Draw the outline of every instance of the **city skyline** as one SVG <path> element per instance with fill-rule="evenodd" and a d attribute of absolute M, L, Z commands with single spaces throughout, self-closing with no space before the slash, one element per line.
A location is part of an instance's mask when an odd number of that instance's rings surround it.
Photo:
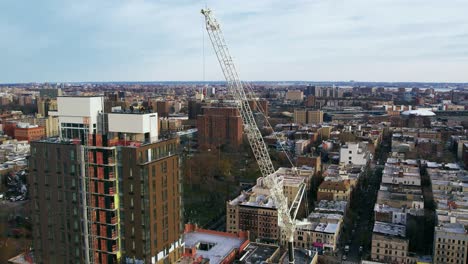
<path fill-rule="evenodd" d="M 198 11 L 206 5 L 212 9 L 223 24 L 223 30 L 243 79 L 257 81 L 291 80 L 364 81 L 467 82 L 468 58 L 468 19 L 462 11 L 468 9 L 468 3 L 460 1 L 445 2 L 439 1 L 375 1 L 363 0 L 349 1 L 285 1 L 244 1 L 234 6 L 228 1 L 131 1 L 127 2 L 101 1 L 82 1 L 69 4 L 58 1 L 36 3 L 0 2 L 0 34 L 7 36 L 0 46 L 3 51 L 0 67 L 0 83 L 41 82 L 120 81 L 169 81 L 224 80 L 203 27 L 203 17 Z M 205 53 L 205 75 L 203 71 L 203 53 Z"/>

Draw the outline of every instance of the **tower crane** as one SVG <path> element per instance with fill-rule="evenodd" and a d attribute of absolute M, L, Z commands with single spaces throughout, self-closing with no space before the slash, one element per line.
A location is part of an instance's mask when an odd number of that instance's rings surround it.
<path fill-rule="evenodd" d="M 244 130 L 262 175 L 261 181 L 263 186 L 269 189 L 271 197 L 275 203 L 278 215 L 278 224 L 284 237 L 287 238 L 289 263 L 294 263 L 294 252 L 293 243 L 295 226 L 294 219 L 297 213 L 299 206 L 299 202 L 294 201 L 290 209 L 288 206 L 287 198 L 284 196 L 282 184 L 279 177 L 274 174 L 275 169 L 269 155 L 267 147 L 258 128 L 251 108 L 249 104 L 246 90 L 240 78 L 229 51 L 219 24 L 213 15 L 211 10 L 207 8 L 200 11 L 205 16 L 205 26 L 224 76 L 226 80 L 228 89 L 234 97 L 242 119 Z M 304 193 L 304 187 L 300 192 Z"/>

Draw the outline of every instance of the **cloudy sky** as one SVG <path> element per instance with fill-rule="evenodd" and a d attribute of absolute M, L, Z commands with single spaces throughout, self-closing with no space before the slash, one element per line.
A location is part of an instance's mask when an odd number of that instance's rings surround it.
<path fill-rule="evenodd" d="M 125 0 L 0 0 L 0 82 L 87 81 L 114 81 L 223 80 L 222 74 L 203 26 L 203 16 L 198 11 L 207 4 L 221 23 L 225 36 L 242 78 L 246 80 L 377 81 L 431 81 L 468 82 L 468 1 L 464 0 L 236 0 Z M 203 57 L 207 63 L 203 72 Z"/>

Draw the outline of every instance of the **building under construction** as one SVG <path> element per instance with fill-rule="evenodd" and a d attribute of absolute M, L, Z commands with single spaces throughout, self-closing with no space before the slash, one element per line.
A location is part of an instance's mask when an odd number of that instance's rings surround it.
<path fill-rule="evenodd" d="M 181 200 L 180 196 L 181 188 L 178 168 L 177 139 L 158 139 L 158 118 L 156 113 L 117 112 L 103 113 L 104 97 L 59 97 L 57 114 L 60 125 L 60 137 L 32 142 L 30 160 L 31 210 L 33 229 L 33 244 L 36 263 L 174 263 L 182 254 Z"/>

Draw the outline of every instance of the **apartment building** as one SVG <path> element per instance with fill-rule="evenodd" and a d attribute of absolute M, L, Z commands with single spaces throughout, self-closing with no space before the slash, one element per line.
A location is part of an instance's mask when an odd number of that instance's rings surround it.
<path fill-rule="evenodd" d="M 232 263 L 244 252 L 244 249 L 251 243 L 248 239 L 248 231 L 243 231 L 235 234 L 226 232 L 202 229 L 195 225 L 191 224 L 186 224 L 185 227 L 184 237 L 185 247 L 183 258 L 176 263 L 181 264 L 194 264 L 206 261 L 213 264 Z"/>
<path fill-rule="evenodd" d="M 393 224 L 375 221 L 372 238 L 371 257 L 372 260 L 387 263 L 408 263 L 408 257 L 407 259 L 409 242 L 406 238 L 406 227 L 402 225 Z"/>
<path fill-rule="evenodd" d="M 231 107 L 203 107 L 203 115 L 198 115 L 197 119 L 198 137 L 198 142 L 201 149 L 215 149 L 220 148 L 223 146 L 228 146 L 233 148 L 237 148 L 241 145 L 243 132 L 242 121 L 240 114 L 237 108 Z"/>
<path fill-rule="evenodd" d="M 325 200 L 332 201 L 348 201 L 350 197 L 351 189 L 349 183 L 346 181 L 325 181 L 320 184 L 320 185 L 318 189 L 317 196 L 317 201 Z"/>
<path fill-rule="evenodd" d="M 434 251 L 433 263 L 436 264 L 448 263 L 461 264 L 467 263 L 468 259 L 467 257 L 468 253 L 468 229 L 460 223 L 447 223 L 435 227 L 434 238 Z"/>
<path fill-rule="evenodd" d="M 468 195 L 468 185 L 466 181 L 467 172 L 461 169 L 459 165 L 454 163 L 440 164 L 433 162 L 426 162 L 426 170 L 431 180 L 432 192 L 436 206 L 437 222 L 434 231 L 434 248 L 433 263 L 439 264 L 444 263 L 467 263 L 468 247 L 468 207 L 466 203 Z"/>
<path fill-rule="evenodd" d="M 182 255 L 182 242 L 180 182 L 178 168 L 177 139 L 158 139 L 158 121 L 156 113 L 102 113 L 103 97 L 58 97 L 58 116 L 60 124 L 60 137 L 36 141 L 31 143 L 30 174 L 32 207 L 31 212 L 34 232 L 33 239 L 37 263 L 173 263 Z"/>
<path fill-rule="evenodd" d="M 389 158 L 385 166 L 383 173 L 382 179 L 382 183 L 387 184 L 392 184 L 397 185 L 401 184 L 404 185 L 421 186 L 421 179 L 419 167 L 417 160 L 402 160 L 393 158 Z"/>
<path fill-rule="evenodd" d="M 46 128 L 35 125 L 31 125 L 26 123 L 18 123 L 14 129 L 14 135 L 15 139 L 20 140 L 25 140 L 29 142 L 32 141 L 40 139 L 44 137 L 45 137 L 45 129 Z"/>
<path fill-rule="evenodd" d="M 236 198 L 226 203 L 226 228 L 228 232 L 239 232 L 243 230 L 250 230 L 250 240 L 259 239 L 270 241 L 276 241 L 280 240 L 280 234 L 278 224 L 278 218 L 275 203 L 271 197 L 268 189 L 262 185 L 262 178 L 259 178 L 256 185 L 248 191 L 243 192 Z M 306 188 L 305 177 L 297 177 L 286 175 L 279 169 L 275 174 L 279 177 L 282 184 L 284 194 L 288 201 L 289 208 L 297 197 L 299 202 Z"/>
<path fill-rule="evenodd" d="M 366 142 L 352 143 L 354 142 L 347 142 L 345 145 L 341 146 L 340 151 L 340 164 L 364 165 L 368 165 L 367 164 L 372 158 L 372 154 L 368 151 Z"/>
<path fill-rule="evenodd" d="M 289 90 L 286 92 L 285 99 L 286 100 L 291 101 L 295 101 L 302 102 L 304 98 L 304 96 L 303 91 L 299 90 Z"/>
<path fill-rule="evenodd" d="M 307 112 L 307 124 L 319 124 L 323 123 L 323 115 L 324 115 L 323 111 L 317 110 L 310 110 L 308 111 Z"/>
<path fill-rule="evenodd" d="M 342 215 L 331 215 L 328 217 L 326 215 L 319 220 L 311 218 L 306 218 L 302 220 L 296 220 L 296 228 L 294 236 L 294 244 L 295 248 L 309 249 L 314 248 L 320 248 L 327 252 L 335 252 L 337 248 L 337 242 L 338 242 L 342 226 Z"/>
<path fill-rule="evenodd" d="M 317 110 L 297 109 L 296 110 L 295 108 L 293 117 L 294 123 L 303 124 L 319 124 L 323 123 L 323 111 Z"/>
<path fill-rule="evenodd" d="M 293 119 L 294 123 L 301 124 L 306 124 L 307 122 L 307 110 L 303 109 L 296 109 L 294 110 Z"/>

